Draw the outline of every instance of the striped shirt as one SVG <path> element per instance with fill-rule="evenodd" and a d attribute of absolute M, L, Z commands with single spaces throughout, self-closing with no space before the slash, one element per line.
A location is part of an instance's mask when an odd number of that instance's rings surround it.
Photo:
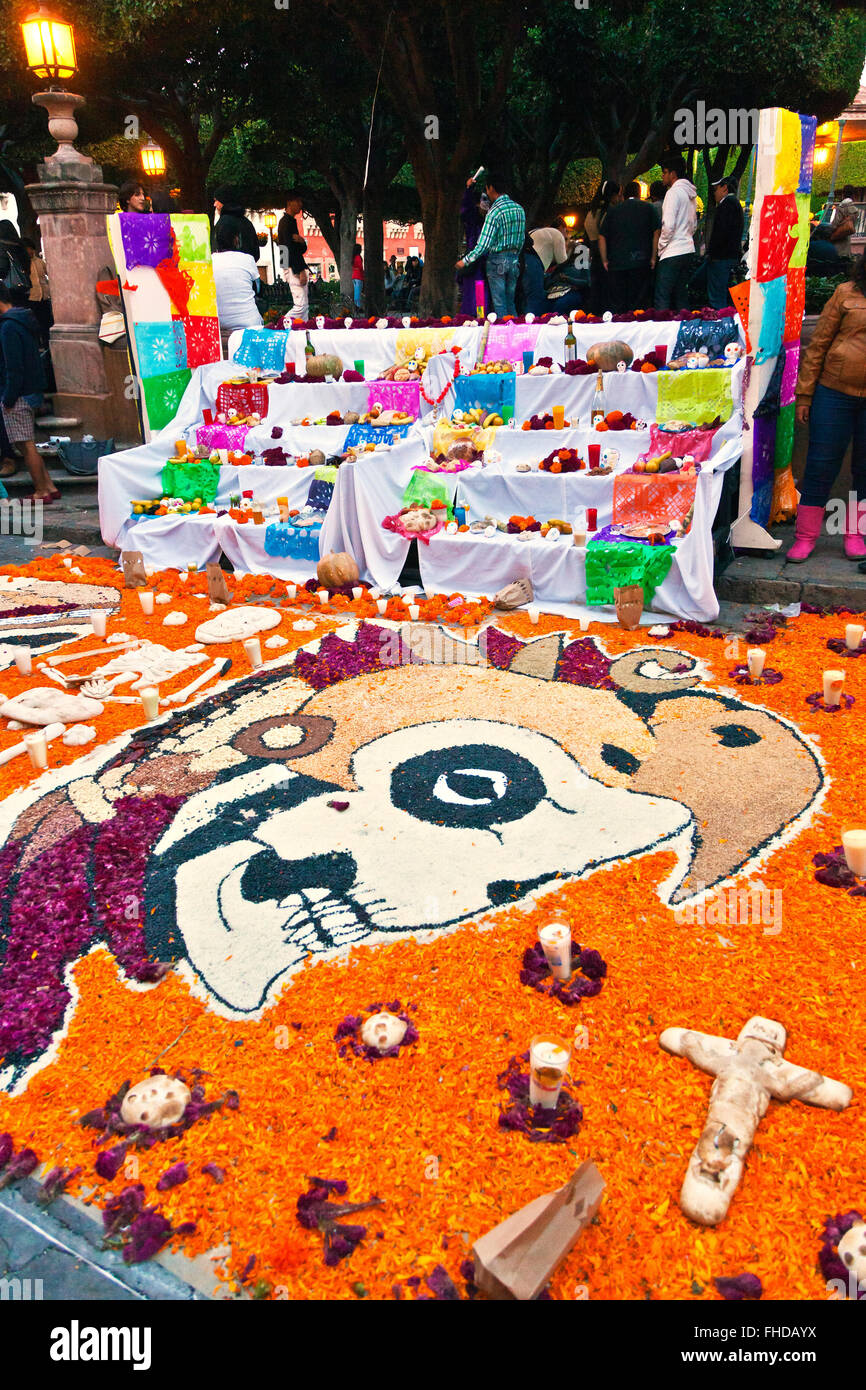
<path fill-rule="evenodd" d="M 464 258 L 464 265 L 469 265 L 483 255 L 494 252 L 512 252 L 516 254 L 522 250 L 525 241 L 526 227 L 525 213 L 522 207 L 505 194 L 499 196 L 491 206 L 484 221 L 479 239 L 475 246 Z"/>

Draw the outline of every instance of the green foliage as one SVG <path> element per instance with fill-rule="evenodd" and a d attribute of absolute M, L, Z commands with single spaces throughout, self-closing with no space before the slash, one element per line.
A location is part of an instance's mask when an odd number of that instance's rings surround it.
<path fill-rule="evenodd" d="M 805 313 L 812 315 L 819 314 L 840 283 L 843 283 L 846 277 L 844 273 L 831 277 L 806 276 L 805 281 Z"/>

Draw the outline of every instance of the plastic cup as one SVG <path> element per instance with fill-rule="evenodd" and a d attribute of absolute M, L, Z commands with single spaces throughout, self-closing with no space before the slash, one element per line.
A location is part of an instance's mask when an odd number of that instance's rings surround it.
<path fill-rule="evenodd" d="M 839 706 L 845 677 L 844 671 L 836 670 L 824 670 L 823 675 L 823 693 L 825 705 L 829 707 Z"/>
<path fill-rule="evenodd" d="M 534 625 L 538 624 L 540 616 L 540 607 L 533 605 L 529 605 L 527 608 L 527 612 L 530 622 Z"/>
<path fill-rule="evenodd" d="M 600 465 L 601 445 L 598 443 L 589 443 L 587 446 L 588 460 L 590 470 L 597 469 Z"/>
<path fill-rule="evenodd" d="M 534 364 L 534 350 L 526 350 L 522 353 L 524 373 L 528 373 L 530 369 Z"/>
<path fill-rule="evenodd" d="M 410 604 L 408 607 L 409 619 L 416 622 L 420 616 L 420 606 L 416 604 Z"/>
<path fill-rule="evenodd" d="M 560 405 L 553 405 L 552 410 L 553 422 L 555 430 L 563 430 L 565 421 L 564 414 L 564 406 Z"/>
<path fill-rule="evenodd" d="M 376 601 L 377 610 L 380 615 L 384 615 L 386 611 L 388 602 L 386 598 L 378 598 Z"/>
<path fill-rule="evenodd" d="M 14 662 L 19 674 L 23 676 L 29 676 L 32 672 L 32 658 L 31 651 L 29 647 L 22 646 L 15 651 L 14 658 Z"/>
<path fill-rule="evenodd" d="M 842 832 L 842 844 L 847 865 L 851 872 L 859 878 L 866 878 L 866 829 L 860 828 L 853 828 Z"/>
<path fill-rule="evenodd" d="M 150 590 L 141 588 L 137 590 L 139 600 L 143 613 L 147 616 L 151 616 L 154 611 L 154 593 Z"/>
<path fill-rule="evenodd" d="M 356 586 L 352 588 L 352 594 L 353 600 L 357 601 L 360 600 L 363 594 L 363 588 L 360 586 Z"/>
<path fill-rule="evenodd" d="M 363 359 L 358 359 L 354 361 L 354 368 L 361 376 L 365 376 L 365 363 Z"/>
<path fill-rule="evenodd" d="M 107 628 L 108 614 L 103 610 L 91 610 L 89 616 L 92 630 L 95 636 L 104 638 L 106 634 Z"/>
<path fill-rule="evenodd" d="M 654 349 L 656 356 L 660 359 L 663 364 L 666 363 L 668 351 L 668 348 L 666 344 L 657 344 Z"/>
<path fill-rule="evenodd" d="M 174 448 L 176 458 L 184 458 L 187 454 L 187 445 L 185 439 L 180 439 L 175 441 Z"/>
<path fill-rule="evenodd" d="M 31 766 L 35 770 L 43 770 L 47 768 L 47 738 L 43 728 L 25 735 L 23 739 Z"/>
<path fill-rule="evenodd" d="M 847 624 L 845 630 L 845 640 L 847 648 L 852 651 L 856 651 L 860 648 L 864 634 L 864 626 L 857 624 Z"/>
<path fill-rule="evenodd" d="M 530 1043 L 530 1103 L 548 1109 L 555 1109 L 558 1103 L 563 1082 L 567 1072 L 571 1049 L 570 1045 L 549 1035 L 536 1035 Z"/>
<path fill-rule="evenodd" d="M 251 637 L 244 640 L 243 644 L 246 655 L 252 669 L 256 669 L 263 664 L 261 642 L 258 637 Z"/>
<path fill-rule="evenodd" d="M 766 657 L 766 653 L 764 649 L 758 648 L 749 648 L 747 651 L 747 663 L 750 677 L 753 679 L 759 679 L 763 673 Z"/>
<path fill-rule="evenodd" d="M 153 687 L 144 687 L 139 693 L 145 716 L 149 720 L 153 719 L 157 716 L 159 708 L 159 692 L 157 688 Z"/>
<path fill-rule="evenodd" d="M 563 923 L 555 922 L 538 929 L 538 939 L 542 947 L 548 965 L 554 978 L 563 981 L 569 980 L 571 973 L 571 934 L 570 927 Z"/>

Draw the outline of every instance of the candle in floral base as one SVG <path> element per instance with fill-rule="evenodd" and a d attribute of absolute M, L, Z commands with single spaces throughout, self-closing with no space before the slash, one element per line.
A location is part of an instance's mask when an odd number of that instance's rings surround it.
<path fill-rule="evenodd" d="M 747 651 L 747 662 L 750 677 L 755 680 L 760 678 L 763 672 L 766 658 L 766 653 L 764 649 L 758 648 L 749 648 Z"/>
<path fill-rule="evenodd" d="M 858 650 L 861 646 L 864 634 L 864 626 L 859 624 L 847 624 L 845 628 L 845 640 L 846 646 L 849 650 L 854 651 Z"/>
<path fill-rule="evenodd" d="M 291 583 L 287 583 L 286 588 L 286 596 L 291 601 L 295 600 L 297 593 L 297 586 Z"/>
<path fill-rule="evenodd" d="M 328 589 L 319 589 L 316 595 L 321 606 L 324 606 L 328 603 L 330 595 Z"/>
<path fill-rule="evenodd" d="M 416 604 L 408 604 L 408 612 L 410 620 L 417 621 L 420 616 L 420 607 Z"/>
<path fill-rule="evenodd" d="M 43 770 L 47 768 L 47 741 L 45 729 L 40 729 L 24 736 L 23 741 L 33 770 Z"/>
<path fill-rule="evenodd" d="M 534 625 L 538 624 L 540 616 L 540 607 L 533 605 L 529 605 L 527 608 L 527 612 L 530 622 Z"/>
<path fill-rule="evenodd" d="M 570 1056 L 570 1046 L 548 1035 L 538 1035 L 532 1039 L 530 1046 L 530 1104 L 554 1110 L 558 1103 Z"/>
<path fill-rule="evenodd" d="M 845 672 L 838 670 L 824 670 L 823 675 L 823 692 L 824 702 L 827 707 L 835 707 L 840 704 L 843 684 L 845 679 Z"/>
<path fill-rule="evenodd" d="M 569 926 L 562 923 L 552 923 L 538 929 L 538 939 L 542 947 L 548 965 L 554 978 L 561 981 L 569 980 L 571 973 L 571 935 Z"/>
<path fill-rule="evenodd" d="M 859 878 L 866 878 L 866 829 L 858 828 L 842 831 L 842 843 L 847 865 L 851 872 Z"/>
<path fill-rule="evenodd" d="M 137 591 L 143 614 L 150 617 L 154 611 L 154 596 L 153 592 L 147 589 L 139 588 Z"/>
<path fill-rule="evenodd" d="M 376 601 L 377 610 L 380 615 L 384 615 L 386 612 L 388 600 L 385 598 L 378 598 Z"/>

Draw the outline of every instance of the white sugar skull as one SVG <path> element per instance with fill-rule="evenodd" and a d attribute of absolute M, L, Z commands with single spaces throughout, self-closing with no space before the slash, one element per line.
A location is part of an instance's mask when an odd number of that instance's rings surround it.
<path fill-rule="evenodd" d="M 363 1024 L 361 1030 L 362 1041 L 369 1047 L 375 1048 L 381 1052 L 385 1052 L 397 1046 L 402 1042 L 407 1030 L 407 1022 L 390 1012 L 384 1011 L 370 1016 Z"/>
<path fill-rule="evenodd" d="M 735 342 L 727 343 L 724 349 L 724 357 L 727 362 L 732 364 L 738 360 L 744 355 L 745 351 L 744 347 L 740 344 Z"/>
<path fill-rule="evenodd" d="M 839 1257 L 860 1288 L 866 1291 L 866 1223 L 858 1222 L 847 1231 L 840 1240 L 837 1248 Z"/>
<path fill-rule="evenodd" d="M 190 1089 L 179 1079 L 163 1074 L 157 1074 L 147 1078 L 131 1088 L 125 1095 L 121 1105 L 121 1118 L 125 1124 L 145 1124 L 151 1128 L 162 1128 L 180 1122 L 191 1097 Z"/>

